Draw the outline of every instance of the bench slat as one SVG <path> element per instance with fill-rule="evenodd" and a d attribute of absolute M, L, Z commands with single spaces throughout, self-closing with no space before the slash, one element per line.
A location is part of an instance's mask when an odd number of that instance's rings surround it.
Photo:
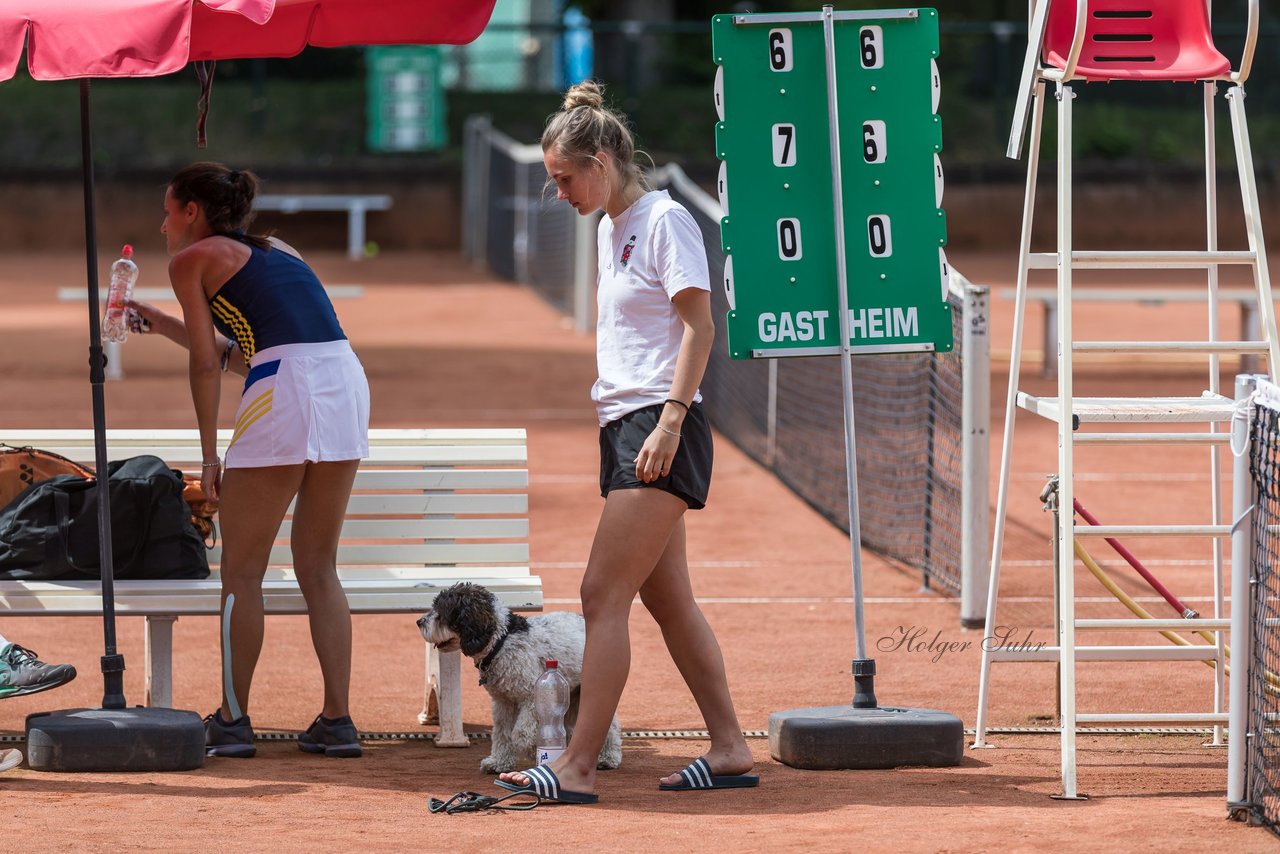
<path fill-rule="evenodd" d="M 515 446 L 482 446 L 473 445 L 454 448 L 432 446 L 420 448 L 411 448 L 404 446 L 371 446 L 365 465 L 411 465 L 436 466 L 449 464 L 482 466 L 501 465 L 523 465 L 527 463 L 527 449 Z M 199 449 L 185 444 L 152 443 L 123 444 L 112 442 L 108 444 L 107 455 L 109 461 L 145 454 L 157 456 L 174 468 L 197 467 L 201 456 Z M 0 442 L 11 445 L 30 446 L 62 455 L 77 461 L 92 465 L 96 459 L 92 445 L 28 439 L 11 441 L 0 435 Z"/>
<path fill-rule="evenodd" d="M 524 543 L 430 543 L 418 545 L 357 545 L 339 544 L 338 561 L 340 565 L 371 564 L 452 564 L 527 563 L 529 559 L 528 545 Z M 278 545 L 271 548 L 269 563 L 277 565 L 292 565 L 292 554 L 288 545 Z M 209 550 L 208 557 L 210 564 L 221 563 L 221 546 Z"/>
<path fill-rule="evenodd" d="M 123 615 L 217 615 L 220 611 L 220 586 L 213 578 L 200 581 L 184 581 L 183 586 L 149 592 L 135 592 L 128 581 L 116 581 L 115 607 Z M 100 613 L 102 602 L 96 582 L 75 582 L 84 586 L 79 589 L 42 590 L 31 582 L 26 590 L 16 591 L 0 584 L 0 606 L 10 615 L 70 616 Z M 353 613 L 420 613 L 429 609 L 436 594 L 453 583 L 454 579 L 442 579 L 438 585 L 371 584 L 343 583 Z M 471 580 L 486 587 L 512 610 L 534 611 L 542 609 L 542 588 L 537 577 L 515 578 L 477 576 Z M 271 614 L 305 614 L 305 602 L 295 583 L 264 581 L 264 608 Z"/>
<path fill-rule="evenodd" d="M 369 431 L 370 445 L 388 445 L 437 446 L 454 447 L 467 445 L 526 444 L 526 431 L 521 428 L 488 428 L 466 429 L 444 428 L 374 428 Z M 115 444 L 145 447 L 156 444 L 190 445 L 199 448 L 198 430 L 186 428 L 144 429 L 112 428 L 107 431 L 108 448 Z M 0 429 L 0 442 L 19 445 L 34 444 L 36 440 L 60 442 L 92 449 L 94 441 L 93 430 L 85 428 Z M 219 429 L 218 434 L 220 443 L 230 441 L 232 433 L 231 429 Z"/>
<path fill-rule="evenodd" d="M 167 301 L 177 303 L 177 298 L 171 287 L 135 287 L 131 298 L 138 301 L 153 302 Z M 346 299 L 359 298 L 364 295 L 364 287 L 357 285 L 325 284 L 324 288 L 330 299 Z M 84 302 L 89 294 L 85 285 L 58 287 L 57 292 L 57 300 L 65 302 Z M 99 302 L 105 305 L 109 295 L 109 288 L 100 288 L 99 293 Z"/>
<path fill-rule="evenodd" d="M 396 470 L 362 469 L 357 473 L 354 487 L 356 491 L 366 490 L 437 489 L 457 490 L 462 489 L 527 489 L 529 485 L 528 471 L 523 469 L 476 469 L 428 468 L 424 469 Z"/>
<path fill-rule="evenodd" d="M 472 518 L 387 520 L 383 519 L 349 518 L 344 521 L 341 533 L 342 541 L 362 540 L 409 540 L 478 538 L 495 539 L 527 538 L 529 531 L 528 520 L 523 518 L 497 519 Z M 291 520 L 284 520 L 277 535 L 277 540 L 286 540 L 291 534 Z M 346 543 L 340 543 L 340 550 Z"/>
<path fill-rule="evenodd" d="M 263 194 L 254 198 L 253 207 L 257 210 L 291 213 L 302 211 L 327 211 L 338 212 L 347 211 L 356 206 L 369 210 L 381 211 L 389 209 L 392 204 L 392 196 L 385 194 Z"/>
<path fill-rule="evenodd" d="M 528 471 L 524 469 L 509 469 L 435 468 L 402 470 L 362 468 L 357 473 L 353 488 L 353 492 L 376 492 L 419 490 L 453 491 L 458 490 L 526 490 L 529 485 Z M 180 466 L 186 474 L 198 475 L 200 470 L 198 466 Z"/>
<path fill-rule="evenodd" d="M 338 573 L 343 582 L 366 580 L 401 584 L 405 582 L 438 581 L 448 584 L 458 580 L 458 568 L 445 565 L 433 566 L 411 565 L 372 565 L 368 566 L 338 566 Z M 95 578 L 80 580 L 32 581 L 25 582 L 0 580 L 0 602 L 6 596 L 20 598 L 33 593 L 45 598 L 66 595 L 99 594 L 99 583 Z M 133 596 L 167 596 L 189 589 L 217 588 L 221 583 L 216 566 L 207 579 L 117 579 L 114 586 L 117 592 L 122 590 Z M 528 565 L 506 565 L 502 566 L 485 566 L 474 570 L 478 576 L 507 579 L 509 583 L 536 578 L 530 575 Z M 296 583 L 294 572 L 290 566 L 270 566 L 265 573 L 265 581 Z"/>
<path fill-rule="evenodd" d="M 521 494 L 411 494 L 399 495 L 357 494 L 352 496 L 348 505 L 348 514 L 378 515 L 468 514 L 526 514 L 528 509 L 527 495 Z"/>

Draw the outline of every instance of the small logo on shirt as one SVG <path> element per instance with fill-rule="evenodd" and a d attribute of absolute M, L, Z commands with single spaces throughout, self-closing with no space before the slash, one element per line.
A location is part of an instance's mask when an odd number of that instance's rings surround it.
<path fill-rule="evenodd" d="M 637 239 L 637 235 L 632 234 L 624 247 L 620 259 L 620 266 L 626 268 L 628 264 Z"/>

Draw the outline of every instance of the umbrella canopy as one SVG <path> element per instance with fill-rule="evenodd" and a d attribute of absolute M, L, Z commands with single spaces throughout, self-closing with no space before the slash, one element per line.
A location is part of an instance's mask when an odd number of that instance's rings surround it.
<path fill-rule="evenodd" d="M 462 44 L 475 40 L 489 20 L 496 0 L 0 0 L 0 82 L 13 77 L 26 43 L 28 69 L 35 80 L 159 76 L 179 71 L 191 61 L 294 56 L 307 46 L 331 47 L 380 44 Z"/>

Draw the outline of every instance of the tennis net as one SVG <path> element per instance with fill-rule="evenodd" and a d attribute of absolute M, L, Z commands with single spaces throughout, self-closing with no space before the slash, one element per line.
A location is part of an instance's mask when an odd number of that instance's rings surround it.
<path fill-rule="evenodd" d="M 1275 674 L 1280 673 L 1280 536 L 1277 526 L 1280 522 L 1280 408 L 1275 401 L 1261 395 L 1253 405 L 1251 426 L 1250 469 L 1255 506 L 1252 521 L 1253 546 L 1250 572 L 1252 584 L 1250 629 L 1253 653 L 1248 665 L 1248 740 L 1245 785 L 1249 810 L 1254 820 L 1280 833 L 1280 692 Z"/>

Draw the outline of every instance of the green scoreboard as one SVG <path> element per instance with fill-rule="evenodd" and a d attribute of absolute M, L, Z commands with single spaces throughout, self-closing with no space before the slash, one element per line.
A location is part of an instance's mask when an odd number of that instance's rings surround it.
<path fill-rule="evenodd" d="M 946 225 L 942 208 L 941 123 L 937 113 L 940 85 L 937 69 L 939 30 L 936 9 L 834 12 L 826 22 L 822 13 L 718 15 L 713 18 L 713 51 L 718 67 L 715 87 L 717 156 L 722 160 L 718 185 L 721 207 L 730 354 L 738 359 L 846 353 L 841 341 L 840 305 L 847 305 L 848 353 L 952 350 L 952 323 L 947 298 Z"/>

